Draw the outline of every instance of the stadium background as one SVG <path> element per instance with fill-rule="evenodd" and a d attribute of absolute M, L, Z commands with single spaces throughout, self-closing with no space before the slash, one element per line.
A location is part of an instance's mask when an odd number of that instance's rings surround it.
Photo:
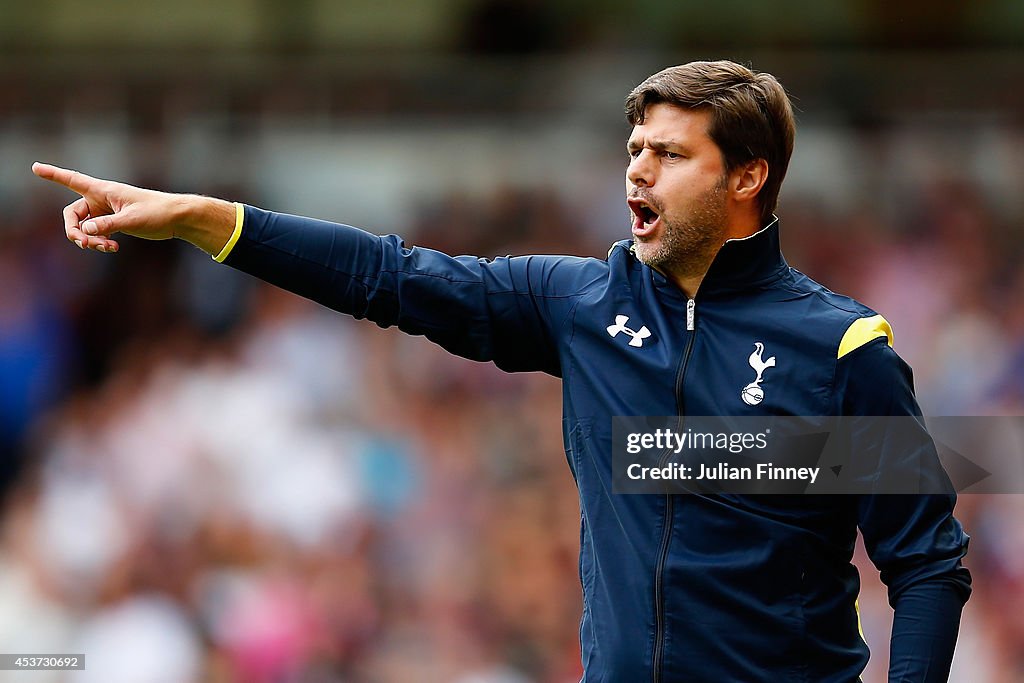
<path fill-rule="evenodd" d="M 225 269 L 186 245 L 123 240 L 119 256 L 80 252 L 63 238 L 59 210 L 72 196 L 33 179 L 28 166 L 35 158 L 144 185 L 217 195 L 404 235 L 411 242 L 461 254 L 560 252 L 599 255 L 626 232 L 622 99 L 633 84 L 663 66 L 696 58 L 730 57 L 777 74 L 795 98 L 799 122 L 796 152 L 780 203 L 784 248 L 794 266 L 883 312 L 896 328 L 896 348 L 914 367 L 926 414 L 1020 414 L 1024 405 L 1024 270 L 1020 266 L 1024 204 L 1024 5 L 1014 0 L 675 3 L 512 0 L 293 0 L 151 3 L 0 0 L 0 437 L 7 501 L 0 524 L 0 649 L 9 652 L 87 652 L 89 669 L 77 675 L 3 673 L 0 680 L 141 681 L 562 683 L 578 680 L 578 502 L 561 449 L 559 383 L 451 358 L 427 342 L 338 316 Z M 1024 497 L 962 496 L 958 512 L 974 539 L 968 562 L 977 588 L 965 612 L 952 681 L 1024 681 Z M 876 573 L 860 549 L 863 624 L 873 655 L 864 683 L 884 680 L 890 614 Z"/>

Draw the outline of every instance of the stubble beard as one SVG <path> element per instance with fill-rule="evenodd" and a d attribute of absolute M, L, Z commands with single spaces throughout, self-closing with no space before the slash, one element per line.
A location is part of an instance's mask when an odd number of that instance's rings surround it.
<path fill-rule="evenodd" d="M 656 241 L 648 242 L 635 241 L 634 252 L 639 261 L 667 275 L 689 278 L 703 275 L 725 240 L 727 229 L 726 202 L 726 183 L 724 179 L 696 199 L 684 216 L 675 218 L 662 215 L 662 227 L 661 234 Z"/>

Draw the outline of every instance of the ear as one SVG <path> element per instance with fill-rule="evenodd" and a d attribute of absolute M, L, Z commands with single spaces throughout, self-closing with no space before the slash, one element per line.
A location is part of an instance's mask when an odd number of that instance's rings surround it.
<path fill-rule="evenodd" d="M 743 202 L 755 200 L 768 177 L 768 165 L 765 159 L 755 159 L 736 169 L 731 175 L 730 184 L 733 196 L 736 201 Z"/>

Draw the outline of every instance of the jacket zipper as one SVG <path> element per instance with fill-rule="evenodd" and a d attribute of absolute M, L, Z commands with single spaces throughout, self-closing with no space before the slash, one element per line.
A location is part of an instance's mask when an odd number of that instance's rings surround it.
<path fill-rule="evenodd" d="M 656 570 L 654 590 L 656 626 L 655 642 L 653 650 L 652 683 L 661 683 L 662 668 L 664 653 L 664 603 L 662 593 L 663 573 L 670 543 L 674 510 L 674 496 L 666 493 L 666 502 L 663 532 Z M 695 336 L 695 299 L 688 299 L 686 311 L 686 328 L 690 333 L 677 374 L 676 385 L 677 413 L 681 421 L 684 415 L 684 406 L 683 383 Z"/>

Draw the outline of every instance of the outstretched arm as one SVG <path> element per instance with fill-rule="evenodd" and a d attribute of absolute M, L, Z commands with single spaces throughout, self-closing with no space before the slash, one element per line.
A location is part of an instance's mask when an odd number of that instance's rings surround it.
<path fill-rule="evenodd" d="M 45 164 L 33 164 L 33 173 L 77 192 L 82 197 L 64 208 L 66 237 L 83 248 L 113 253 L 119 246 L 111 236 L 118 232 L 151 240 L 181 238 L 199 247 L 221 262 L 341 312 L 428 338 L 456 355 L 493 363 L 508 371 L 540 370 L 557 376 L 560 372 L 559 348 L 580 293 L 607 274 L 602 261 L 558 256 L 505 257 L 492 260 L 465 256 L 454 257 L 428 249 L 407 246 L 395 235 L 381 237 L 346 225 L 272 212 L 201 196 L 164 193 L 100 179 Z"/>
<path fill-rule="evenodd" d="M 32 171 L 39 177 L 59 184 L 79 194 L 80 198 L 65 207 L 63 213 L 66 236 L 81 248 L 109 253 L 118 251 L 118 243 L 111 235 L 118 232 L 149 240 L 183 239 L 211 254 L 217 254 L 228 240 L 236 224 L 236 210 L 234 205 L 223 200 L 195 195 L 174 194 L 145 189 L 118 182 L 98 179 L 79 172 L 37 162 L 33 164 Z"/>

